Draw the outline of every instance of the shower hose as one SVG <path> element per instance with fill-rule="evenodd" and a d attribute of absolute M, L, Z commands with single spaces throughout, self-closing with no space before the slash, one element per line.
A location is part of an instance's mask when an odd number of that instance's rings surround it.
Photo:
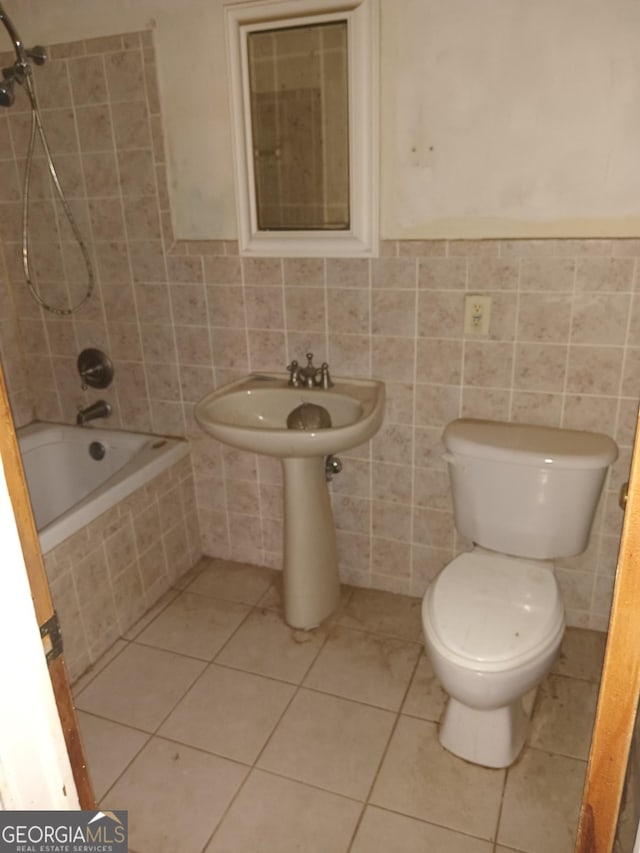
<path fill-rule="evenodd" d="M 47 311 L 53 314 L 65 316 L 76 313 L 91 297 L 94 286 L 94 276 L 88 251 L 66 198 L 55 167 L 42 122 L 34 85 L 30 74 L 26 74 L 24 80 L 31 106 L 31 128 L 24 176 L 23 191 L 22 236 L 22 261 L 26 283 L 33 298 Z M 87 285 L 85 293 L 77 303 L 68 308 L 56 307 L 45 300 L 38 291 L 32 272 L 30 258 L 29 215 L 29 202 L 31 191 L 31 178 L 36 137 L 39 136 L 46 159 L 48 168 L 57 196 L 82 255 L 87 273 Z"/>

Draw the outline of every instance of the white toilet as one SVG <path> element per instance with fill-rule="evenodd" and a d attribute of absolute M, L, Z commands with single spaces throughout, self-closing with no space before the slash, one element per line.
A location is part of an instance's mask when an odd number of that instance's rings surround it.
<path fill-rule="evenodd" d="M 617 445 L 608 436 L 589 432 L 459 418 L 446 427 L 444 436 L 457 531 L 475 544 L 472 551 L 460 555 L 447 565 L 427 589 L 422 608 L 426 651 L 449 698 L 439 732 L 443 747 L 470 762 L 496 768 L 511 765 L 524 745 L 535 686 L 546 676 L 559 650 L 564 631 L 564 609 L 554 573 L 553 559 L 581 553 L 587 546 L 595 510 L 609 465 L 617 458 Z"/>

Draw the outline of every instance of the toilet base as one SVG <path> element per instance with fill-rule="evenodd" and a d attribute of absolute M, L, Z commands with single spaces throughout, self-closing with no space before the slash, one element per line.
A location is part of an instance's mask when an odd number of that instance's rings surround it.
<path fill-rule="evenodd" d="M 490 710 L 472 709 L 453 698 L 449 698 L 439 732 L 439 739 L 442 746 L 450 752 L 469 762 L 491 768 L 502 768 L 510 766 L 517 758 L 523 747 L 527 736 L 530 714 L 535 694 L 535 689 L 510 705 Z"/>

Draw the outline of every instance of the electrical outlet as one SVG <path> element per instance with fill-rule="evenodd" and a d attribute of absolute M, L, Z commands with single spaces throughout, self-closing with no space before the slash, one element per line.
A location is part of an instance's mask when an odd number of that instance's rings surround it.
<path fill-rule="evenodd" d="M 477 294 L 472 294 L 465 297 L 464 334 L 483 335 L 488 335 L 490 324 L 491 297 Z"/>

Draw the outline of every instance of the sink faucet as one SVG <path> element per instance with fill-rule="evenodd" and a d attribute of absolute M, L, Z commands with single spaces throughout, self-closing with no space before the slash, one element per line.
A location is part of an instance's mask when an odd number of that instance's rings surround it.
<path fill-rule="evenodd" d="M 326 389 L 332 387 L 334 383 L 332 381 L 329 372 L 329 366 L 327 362 L 323 362 L 320 367 L 313 366 L 313 353 L 306 353 L 307 363 L 304 367 L 300 367 L 297 361 L 293 360 L 286 368 L 290 375 L 288 385 L 292 387 L 304 387 L 311 389 L 318 387 Z"/>
<path fill-rule="evenodd" d="M 112 412 L 111 404 L 103 400 L 99 400 L 94 403 L 84 408 L 79 408 L 76 419 L 76 424 L 82 426 L 89 421 L 99 418 L 105 418 L 110 416 Z"/>

